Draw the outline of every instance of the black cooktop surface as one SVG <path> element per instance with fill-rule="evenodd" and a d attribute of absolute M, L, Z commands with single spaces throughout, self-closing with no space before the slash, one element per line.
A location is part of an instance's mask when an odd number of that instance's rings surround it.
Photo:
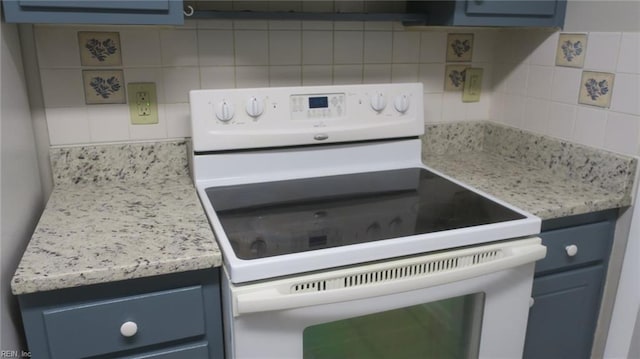
<path fill-rule="evenodd" d="M 403 169 L 260 183 L 207 188 L 206 192 L 228 237 L 237 257 L 241 259 L 253 259 L 394 238 L 448 230 L 520 219 L 524 216 L 422 168 Z"/>

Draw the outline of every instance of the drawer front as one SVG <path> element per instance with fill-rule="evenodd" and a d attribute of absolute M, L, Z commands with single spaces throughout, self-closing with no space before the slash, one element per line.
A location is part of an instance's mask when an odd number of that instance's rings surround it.
<path fill-rule="evenodd" d="M 608 221 L 554 230 L 541 233 L 540 235 L 543 245 L 547 246 L 547 253 L 546 257 L 536 263 L 536 273 L 540 273 L 561 268 L 570 267 L 590 262 L 607 261 L 609 254 L 615 227 L 615 221 Z M 571 253 L 573 249 L 577 250 L 575 254 Z"/>
<path fill-rule="evenodd" d="M 135 296 L 71 306 L 43 312 L 45 327 L 52 358 L 81 358 L 98 355 L 181 339 L 203 335 L 205 333 L 203 295 L 201 285 L 174 290 L 157 292 Z M 121 326 L 126 322 L 134 322 L 138 328 L 133 335 L 126 337 L 121 334 Z"/>
<path fill-rule="evenodd" d="M 124 357 L 120 359 L 124 359 L 197 359 L 210 359 L 208 347 L 206 343 L 202 343 L 190 346 L 167 349 L 156 352 Z"/>

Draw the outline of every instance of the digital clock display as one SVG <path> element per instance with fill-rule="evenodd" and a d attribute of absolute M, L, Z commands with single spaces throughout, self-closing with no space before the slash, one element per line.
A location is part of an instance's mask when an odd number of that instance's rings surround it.
<path fill-rule="evenodd" d="M 328 98 L 327 96 L 323 96 L 321 97 L 310 97 L 308 98 L 309 106 L 310 109 L 323 108 L 328 108 Z"/>

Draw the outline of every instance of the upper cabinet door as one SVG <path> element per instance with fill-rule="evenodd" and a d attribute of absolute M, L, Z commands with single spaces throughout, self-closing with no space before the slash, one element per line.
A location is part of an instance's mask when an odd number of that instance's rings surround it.
<path fill-rule="evenodd" d="M 566 0 L 541 0 L 537 1 L 527 0 L 457 0 L 456 4 L 454 20 L 452 25 L 465 26 L 532 26 L 555 27 L 562 27 L 564 23 L 565 12 L 566 8 Z"/>
<path fill-rule="evenodd" d="M 67 23 L 90 24 L 167 24 L 180 25 L 184 23 L 183 6 L 182 0 L 52 0 L 2 0 L 5 22 L 18 23 Z"/>

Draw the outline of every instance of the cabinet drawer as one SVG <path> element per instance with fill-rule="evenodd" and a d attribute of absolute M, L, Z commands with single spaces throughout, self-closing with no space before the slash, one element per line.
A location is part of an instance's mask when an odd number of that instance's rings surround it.
<path fill-rule="evenodd" d="M 111 300 L 92 302 L 44 311 L 43 316 L 50 351 L 52 358 L 81 358 L 116 352 L 205 334 L 203 293 L 201 285 L 173 290 L 157 292 Z M 126 322 L 135 322 L 138 328 L 134 335 L 126 337 L 121 334 L 121 325 Z"/>
<path fill-rule="evenodd" d="M 568 267 L 591 262 L 606 261 L 608 257 L 614 232 L 614 221 L 607 221 L 590 224 L 554 230 L 541 233 L 542 242 L 547 248 L 547 253 L 546 257 L 536 263 L 536 273 L 540 273 L 561 268 Z M 568 251 L 567 247 L 573 245 L 578 250 L 572 257 Z"/>
<path fill-rule="evenodd" d="M 129 356 L 119 359 L 186 359 L 184 358 L 193 359 L 207 359 L 211 358 L 209 352 L 208 347 L 206 343 L 201 343 L 199 344 L 183 347 L 167 349 L 152 353 L 138 354 L 133 356 Z"/>

